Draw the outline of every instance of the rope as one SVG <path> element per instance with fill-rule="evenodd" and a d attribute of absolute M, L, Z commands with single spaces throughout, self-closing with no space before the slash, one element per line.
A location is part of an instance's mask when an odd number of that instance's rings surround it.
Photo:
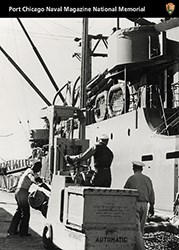
<path fill-rule="evenodd" d="M 166 115 L 165 114 L 164 107 L 162 101 L 161 92 L 160 94 L 160 90 L 158 87 L 158 92 L 161 106 L 162 110 L 163 117 L 165 126 L 165 129 L 163 129 L 167 131 L 167 135 L 169 135 L 168 127 L 167 122 Z"/>
<path fill-rule="evenodd" d="M 167 126 L 167 129 L 169 126 L 173 126 L 177 125 L 178 121 L 179 123 L 179 119 L 177 116 L 177 118 L 170 122 Z M 177 111 L 168 118 L 167 117 L 166 122 L 168 122 L 168 121 L 179 113 L 179 110 Z M 161 127 L 165 124 L 164 123 L 163 121 L 159 126 L 156 127 L 156 130 L 159 131 L 160 127 Z M 163 132 L 166 130 L 164 129 L 161 131 Z M 176 125 L 175 123 L 176 121 Z"/>

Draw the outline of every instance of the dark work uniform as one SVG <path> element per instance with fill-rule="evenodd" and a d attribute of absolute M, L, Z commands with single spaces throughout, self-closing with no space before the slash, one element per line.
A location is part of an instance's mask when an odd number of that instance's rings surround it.
<path fill-rule="evenodd" d="M 110 171 L 111 164 L 113 160 L 113 154 L 111 150 L 104 144 L 102 143 L 100 143 L 96 145 L 96 147 L 94 155 L 94 162 L 95 172 L 96 172 L 92 181 L 94 186 L 101 187 L 110 187 L 111 183 L 111 169 Z"/>
<path fill-rule="evenodd" d="M 95 172 L 91 180 L 91 184 L 94 186 L 99 187 L 110 187 L 111 183 L 111 172 L 110 168 L 113 160 L 113 154 L 111 150 L 107 147 L 105 143 L 101 142 L 98 143 L 100 144 L 97 144 L 89 149 L 81 155 L 75 156 L 71 156 L 71 159 L 75 160 L 84 161 L 92 157 L 93 155 L 94 159 L 94 164 Z"/>

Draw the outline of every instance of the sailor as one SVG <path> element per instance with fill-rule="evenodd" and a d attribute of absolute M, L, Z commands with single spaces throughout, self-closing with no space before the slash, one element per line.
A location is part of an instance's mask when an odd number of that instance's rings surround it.
<path fill-rule="evenodd" d="M 111 172 L 110 168 L 113 160 L 113 153 L 107 146 L 109 139 L 108 135 L 104 134 L 102 135 L 101 135 L 99 139 L 99 143 L 88 149 L 87 151 L 80 155 L 72 156 L 66 156 L 67 161 L 71 160 L 74 162 L 81 162 L 85 161 L 89 159 L 93 156 L 94 158 L 94 173 L 90 181 L 92 186 L 101 187 L 110 187 L 112 179 L 111 178 Z"/>
<path fill-rule="evenodd" d="M 137 189 L 139 193 L 138 199 L 137 200 L 137 204 L 139 215 L 141 226 L 141 230 L 143 234 L 144 232 L 144 228 L 147 215 L 147 210 L 152 217 L 154 215 L 154 211 L 155 197 L 153 186 L 151 179 L 147 176 L 142 173 L 143 169 L 143 168 L 145 165 L 143 162 L 135 161 L 132 162 L 134 174 L 133 175 L 129 177 L 124 186 L 124 188 L 133 189 Z M 148 209 L 148 202 L 150 206 L 149 207 L 149 212 Z"/>
<path fill-rule="evenodd" d="M 137 223 L 139 228 L 140 234 L 141 245 L 143 245 L 143 247 L 138 247 L 138 249 L 145 249 L 142 237 L 144 233 L 144 228 L 147 216 L 147 211 L 151 217 L 152 216 L 154 215 L 154 211 L 155 197 L 153 186 L 151 179 L 147 176 L 143 174 L 142 175 L 143 167 L 146 165 L 142 162 L 138 161 L 133 161 L 132 163 L 134 174 L 128 178 L 124 186 L 124 188 L 131 189 L 137 189 L 139 193 L 139 195 L 137 199 Z M 148 202 L 149 204 L 149 211 L 148 208 Z"/>
<path fill-rule="evenodd" d="M 27 169 L 22 175 L 19 180 L 16 191 L 15 192 L 15 197 L 17 204 L 17 209 L 12 219 L 10 226 L 8 230 L 8 234 L 7 236 L 20 234 L 18 235 L 22 236 L 30 236 L 29 232 L 28 234 L 30 215 L 30 207 L 28 202 L 29 190 L 29 189 L 33 183 L 36 183 L 35 179 L 38 177 L 38 173 L 40 172 L 42 165 L 40 161 L 37 161 L 33 163 L 32 167 Z M 18 231 L 18 226 L 19 228 L 19 233 Z"/>

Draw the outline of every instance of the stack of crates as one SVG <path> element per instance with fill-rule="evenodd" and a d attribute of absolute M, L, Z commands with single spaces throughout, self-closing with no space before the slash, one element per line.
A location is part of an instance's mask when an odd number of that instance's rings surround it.
<path fill-rule="evenodd" d="M 66 188 L 64 215 L 64 222 L 67 228 L 68 228 L 75 232 L 81 232 L 85 234 L 85 250 L 133 250 L 135 244 L 137 231 L 136 216 L 136 205 L 138 193 L 136 190 L 119 189 L 101 188 L 79 187 L 73 186 Z"/>

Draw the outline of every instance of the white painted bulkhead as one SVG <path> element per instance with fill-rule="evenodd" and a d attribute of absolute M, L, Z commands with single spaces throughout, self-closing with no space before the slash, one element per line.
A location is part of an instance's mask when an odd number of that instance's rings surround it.
<path fill-rule="evenodd" d="M 166 136 L 157 134 L 150 129 L 146 121 L 143 109 L 138 109 L 138 112 L 135 111 L 100 122 L 90 125 L 86 127 L 86 137 L 90 140 L 91 146 L 96 142 L 96 138 L 104 133 L 110 136 L 109 144 L 108 145 L 114 153 L 114 160 L 111 167 L 112 173 L 112 188 L 123 188 L 125 182 L 129 176 L 133 174 L 131 161 L 136 160 L 141 160 L 143 155 L 152 155 L 153 160 L 149 161 L 145 161 L 145 165 L 143 173 L 151 177 L 154 186 L 156 198 L 156 203 L 155 208 L 167 210 L 172 210 L 174 198 L 174 168 L 178 159 L 166 159 L 166 154 L 178 150 L 179 146 L 179 137 L 175 136 Z M 138 120 L 136 125 L 136 118 Z M 136 117 L 138 114 L 138 119 Z"/>

